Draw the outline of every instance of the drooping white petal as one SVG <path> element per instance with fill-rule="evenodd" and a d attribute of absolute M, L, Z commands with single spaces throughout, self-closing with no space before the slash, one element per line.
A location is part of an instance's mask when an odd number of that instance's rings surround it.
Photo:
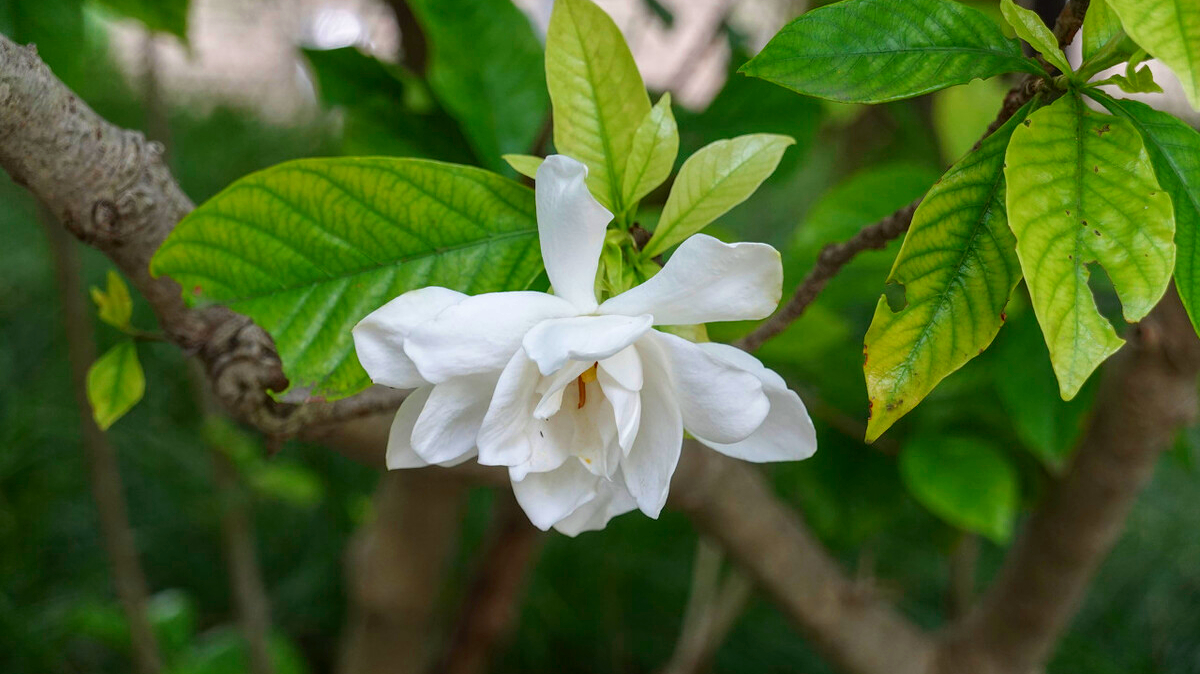
<path fill-rule="evenodd" d="M 644 283 L 605 301 L 599 308 L 599 313 L 630 315 L 653 314 L 655 325 L 683 325 L 722 321 L 761 319 L 770 315 L 778 305 L 782 290 L 782 266 L 779 253 L 769 245 L 757 243 L 725 244 L 710 236 L 697 234 L 684 241 L 659 272 Z"/>
<path fill-rule="evenodd" d="M 579 308 L 580 313 L 590 313 L 597 307 L 594 285 L 607 225 L 614 216 L 589 193 L 585 183 L 587 166 L 564 155 L 551 155 L 541 164 L 536 173 L 535 192 L 536 210 L 543 261 L 554 292 Z"/>
<path fill-rule="evenodd" d="M 522 338 L 535 325 L 545 320 L 576 315 L 576 308 L 564 299 L 538 292 L 519 291 L 491 293 L 469 297 L 445 309 L 434 318 L 415 327 L 404 342 L 404 350 L 426 380 L 438 384 L 456 376 L 501 370 L 520 347 Z"/>
<path fill-rule="evenodd" d="M 534 421 L 533 412 L 537 385 L 540 377 L 536 365 L 519 349 L 512 356 L 500 375 L 489 406 L 482 421 L 476 441 L 479 449 L 479 464 L 513 466 L 528 461 L 532 452 L 529 436 L 529 428 Z"/>
<path fill-rule="evenodd" d="M 602 480 L 597 484 L 597 496 L 579 507 L 571 514 L 554 525 L 557 531 L 573 537 L 582 532 L 603 529 L 612 518 L 638 508 L 637 504 L 624 485 L 622 475 L 615 475 L 612 480 Z"/>
<path fill-rule="evenodd" d="M 666 502 L 670 481 L 679 459 L 683 436 L 683 421 L 667 367 L 666 359 L 655 342 L 643 342 L 638 345 L 645 373 L 645 382 L 641 392 L 642 410 L 639 428 L 630 451 L 621 464 L 626 486 L 642 512 L 656 519 Z"/>
<path fill-rule="evenodd" d="M 642 407 L 641 402 L 641 394 L 637 391 L 632 391 L 624 386 L 604 368 L 600 367 L 598 371 L 598 381 L 606 399 L 613 411 L 619 445 L 623 453 L 627 455 L 631 448 L 640 424 Z M 638 366 L 639 374 L 641 367 L 639 362 Z"/>
<path fill-rule="evenodd" d="M 426 287 L 403 294 L 368 315 L 353 328 L 352 333 L 358 359 L 374 383 L 397 388 L 413 388 L 427 383 L 404 351 L 404 341 L 415 326 L 431 319 L 446 308 L 468 297 L 459 292 L 439 287 Z"/>
<path fill-rule="evenodd" d="M 758 377 L 770 402 L 770 410 L 766 419 L 756 431 L 740 442 L 724 444 L 696 435 L 699 441 L 716 450 L 732 457 L 754 462 L 803 460 L 813 455 L 817 449 L 815 428 L 800 397 L 789 389 L 778 374 L 762 365 L 758 359 L 740 349 L 725 344 L 705 343 L 698 346 L 713 355 Z"/>
<path fill-rule="evenodd" d="M 595 497 L 597 484 L 600 479 L 590 473 L 577 461 L 567 461 L 558 469 L 547 472 L 530 473 L 520 480 L 512 483 L 514 494 L 518 502 L 533 524 L 540 529 L 546 530 L 572 513 L 580 506 Z"/>
<path fill-rule="evenodd" d="M 651 319 L 650 315 L 634 316 L 609 315 L 605 316 L 579 316 L 546 320 L 533 327 L 525 336 L 522 343 L 528 356 L 535 361 L 543 374 L 549 375 L 561 369 L 571 360 L 593 362 L 608 358 L 632 344 L 650 329 Z"/>
<path fill-rule="evenodd" d="M 652 330 L 645 339 L 659 346 L 666 359 L 675 395 L 678 399 L 685 428 L 694 435 L 723 443 L 734 443 L 744 439 L 761 426 L 769 411 L 770 403 L 757 376 L 712 355 L 697 345 L 679 337 Z M 643 411 L 643 423 L 648 414 Z"/>
<path fill-rule="evenodd" d="M 412 435 L 413 450 L 430 464 L 454 460 L 475 448 L 477 435 L 491 400 L 498 376 L 495 372 L 454 378 L 435 386 L 416 423 Z"/>
<path fill-rule="evenodd" d="M 636 347 L 632 345 L 599 362 L 599 369 L 604 371 L 621 386 L 631 391 L 638 391 L 642 388 L 643 382 L 642 364 Z"/>
<path fill-rule="evenodd" d="M 414 451 L 411 441 L 413 429 L 422 410 L 432 391 L 433 386 L 424 386 L 413 391 L 405 398 L 395 416 L 390 428 L 386 456 L 386 465 L 389 470 L 420 467 L 428 465 L 426 461 Z"/>

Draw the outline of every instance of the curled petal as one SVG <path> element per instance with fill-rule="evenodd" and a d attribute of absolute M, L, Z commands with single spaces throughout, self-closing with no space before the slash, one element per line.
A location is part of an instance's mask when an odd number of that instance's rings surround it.
<path fill-rule="evenodd" d="M 812 421 L 800 397 L 788 388 L 782 378 L 748 353 L 729 345 L 706 343 L 698 346 L 713 355 L 758 377 L 770 402 L 770 410 L 763 424 L 748 437 L 739 442 L 724 444 L 696 435 L 699 441 L 720 452 L 735 458 L 753 462 L 765 462 L 803 460 L 812 456 L 817 449 L 816 432 Z"/>
<path fill-rule="evenodd" d="M 426 380 L 439 383 L 457 376 L 501 370 L 519 348 L 522 338 L 535 325 L 547 319 L 576 315 L 577 311 L 567 300 L 543 293 L 527 291 L 482 294 L 466 298 L 442 311 L 434 318 L 415 327 L 404 342 L 404 350 Z"/>
<path fill-rule="evenodd" d="M 694 435 L 722 443 L 733 443 L 743 440 L 761 426 L 771 407 L 759 377 L 709 353 L 698 345 L 673 335 L 652 330 L 647 339 L 659 347 L 666 360 L 675 395 L 678 399 L 685 428 Z"/>
<path fill-rule="evenodd" d="M 540 377 L 536 366 L 519 348 L 502 371 L 495 388 L 493 396 L 478 433 L 479 462 L 484 465 L 514 466 L 528 461 L 532 452 L 529 436 L 535 402 L 536 388 Z"/>
<path fill-rule="evenodd" d="M 659 272 L 644 283 L 605 301 L 599 308 L 599 313 L 629 315 L 652 314 L 656 325 L 685 325 L 711 322 L 760 319 L 772 314 L 781 298 L 783 271 L 779 253 L 769 245 L 757 243 L 725 244 L 710 236 L 697 234 L 684 241 Z"/>
<path fill-rule="evenodd" d="M 368 315 L 353 328 L 352 333 L 358 359 L 374 383 L 397 388 L 414 388 L 427 383 L 404 351 L 404 342 L 414 327 L 431 319 L 443 310 L 465 299 L 467 295 L 441 287 L 426 287 L 403 294 Z"/>
<path fill-rule="evenodd" d="M 388 470 L 421 467 L 429 464 L 414 451 L 411 440 L 413 429 L 422 410 L 432 391 L 433 386 L 424 386 L 413 391 L 404 399 L 392 422 L 389 433 L 386 457 L 386 462 Z"/>
<path fill-rule="evenodd" d="M 528 356 L 535 361 L 543 374 L 549 375 L 561 369 L 570 361 L 581 361 L 591 363 L 609 358 L 635 342 L 650 329 L 651 319 L 650 315 L 636 316 L 609 315 L 605 316 L 579 316 L 546 320 L 533 327 L 525 336 L 522 343 Z"/>
<path fill-rule="evenodd" d="M 468 375 L 451 379 L 435 386 L 415 424 L 412 434 L 413 450 L 426 461 L 434 464 L 455 459 L 475 448 L 477 435 L 491 400 L 498 376 L 491 373 L 476 375 Z"/>
<path fill-rule="evenodd" d="M 629 346 L 610 357 L 599 362 L 599 369 L 605 372 L 619 385 L 630 391 L 639 391 L 643 384 L 643 374 L 641 361 L 635 346 Z"/>
<path fill-rule="evenodd" d="M 597 307 L 594 285 L 607 224 L 614 218 L 590 193 L 586 186 L 587 166 L 564 155 L 551 155 L 539 167 L 536 174 L 535 190 L 536 210 L 543 261 L 554 292 L 578 307 L 581 313 L 590 313 Z"/>
<path fill-rule="evenodd" d="M 623 476 L 617 475 L 611 480 L 602 480 L 598 483 L 595 497 L 579 507 L 567 517 L 556 523 L 554 527 L 557 531 L 573 537 L 582 532 L 603 529 L 612 518 L 638 508 L 637 504 L 623 484 Z"/>
<path fill-rule="evenodd" d="M 680 456 L 683 436 L 683 421 L 667 369 L 665 358 L 656 344 L 650 343 L 639 347 L 645 372 L 645 382 L 641 392 L 641 417 L 639 427 L 631 449 L 621 464 L 626 487 L 642 512 L 656 519 L 666 502 L 670 481 Z"/>
<path fill-rule="evenodd" d="M 613 411 L 619 445 L 623 453 L 627 455 L 639 430 L 642 410 L 641 397 L 639 391 L 632 391 L 623 386 L 604 368 L 598 368 L 598 382 L 602 389 L 605 397 Z"/>
<path fill-rule="evenodd" d="M 540 529 L 546 530 L 568 516 L 582 505 L 595 498 L 597 486 L 600 479 L 590 473 L 577 461 L 567 461 L 558 469 L 546 472 L 530 473 L 520 480 L 512 483 L 514 495 L 532 523 Z"/>

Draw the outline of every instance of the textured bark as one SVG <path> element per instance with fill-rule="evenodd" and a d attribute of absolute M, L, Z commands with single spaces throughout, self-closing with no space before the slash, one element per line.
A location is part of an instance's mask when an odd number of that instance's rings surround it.
<path fill-rule="evenodd" d="M 462 482 L 425 471 L 398 471 L 384 474 L 376 494 L 372 521 L 354 536 L 347 561 L 350 614 L 338 671 L 344 674 L 415 674 L 426 671 L 435 653 L 436 609 L 449 556 L 458 541 L 465 490 Z"/>
<path fill-rule="evenodd" d="M 87 372 L 97 357 L 89 306 L 80 274 L 80 263 L 72 241 L 58 226 L 48 223 L 46 227 L 50 239 L 66 329 L 68 357 L 76 403 L 79 408 L 83 447 L 88 465 L 91 490 L 99 517 L 101 534 L 117 596 L 129 627 L 133 662 L 139 674 L 157 674 L 163 670 L 158 648 L 146 611 L 148 590 L 126 504 L 116 453 L 107 436 L 95 423 L 87 395 Z"/>

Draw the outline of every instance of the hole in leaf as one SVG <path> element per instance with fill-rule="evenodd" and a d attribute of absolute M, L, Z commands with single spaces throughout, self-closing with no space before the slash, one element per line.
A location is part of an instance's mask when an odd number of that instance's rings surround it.
<path fill-rule="evenodd" d="M 907 305 L 905 286 L 901 283 L 897 282 L 890 282 L 885 287 L 883 293 L 889 308 L 893 313 L 901 312 Z"/>

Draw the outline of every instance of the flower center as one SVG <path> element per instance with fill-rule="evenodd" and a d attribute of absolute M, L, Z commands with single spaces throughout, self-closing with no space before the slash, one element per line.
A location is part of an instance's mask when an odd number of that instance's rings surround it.
<path fill-rule="evenodd" d="M 593 365 L 578 376 L 576 380 L 579 400 L 577 405 L 577 409 L 582 409 L 586 403 L 586 384 L 595 382 L 597 379 L 597 371 L 598 363 L 593 363 Z"/>

